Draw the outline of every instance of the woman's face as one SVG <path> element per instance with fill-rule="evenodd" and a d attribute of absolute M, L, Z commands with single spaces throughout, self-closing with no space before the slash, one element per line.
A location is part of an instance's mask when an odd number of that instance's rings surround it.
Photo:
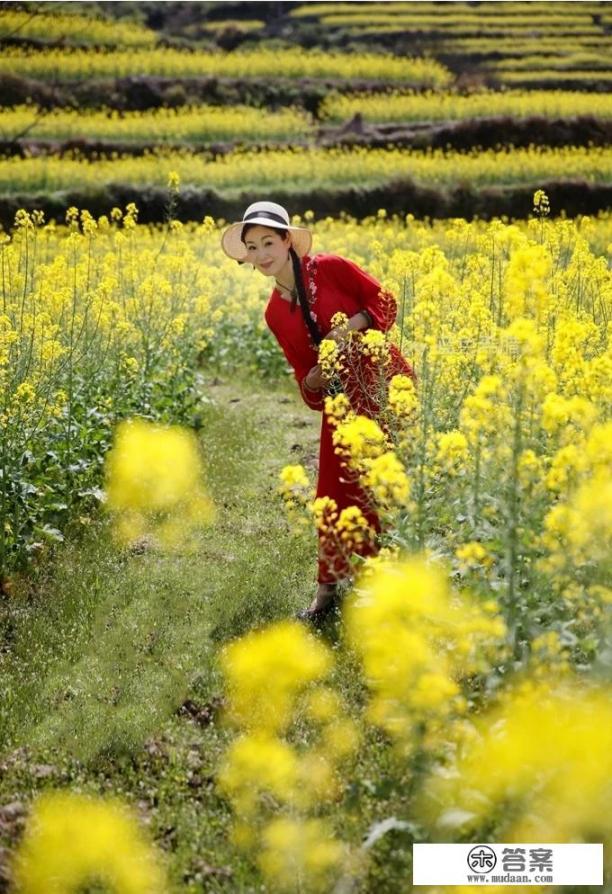
<path fill-rule="evenodd" d="M 276 276 L 287 262 L 290 245 L 290 238 L 288 233 L 284 239 L 275 229 L 262 225 L 254 225 L 247 233 L 245 240 L 248 261 L 265 275 L 270 276 Z"/>

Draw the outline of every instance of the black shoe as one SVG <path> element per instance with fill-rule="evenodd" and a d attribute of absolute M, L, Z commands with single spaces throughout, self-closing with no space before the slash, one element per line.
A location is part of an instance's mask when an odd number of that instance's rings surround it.
<path fill-rule="evenodd" d="M 327 617 L 334 613 L 337 607 L 337 597 L 334 595 L 324 607 L 316 609 L 303 609 L 296 613 L 295 618 L 311 624 L 316 628 L 320 628 Z"/>

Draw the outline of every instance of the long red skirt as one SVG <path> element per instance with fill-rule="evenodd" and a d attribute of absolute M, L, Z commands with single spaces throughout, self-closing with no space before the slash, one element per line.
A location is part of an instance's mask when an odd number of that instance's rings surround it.
<path fill-rule="evenodd" d="M 372 499 L 359 483 L 356 473 L 348 468 L 343 458 L 336 453 L 332 438 L 334 427 L 323 411 L 320 440 L 319 469 L 316 497 L 331 497 L 337 505 L 338 513 L 350 506 L 356 506 L 361 509 L 368 523 L 376 534 L 381 534 L 381 524 Z M 364 557 L 375 555 L 379 548 L 374 536 L 357 545 L 343 544 L 335 534 L 319 530 L 318 565 L 318 583 L 332 583 L 351 576 L 352 572 L 350 557 L 351 551 Z M 375 394 L 380 387 L 380 369 L 363 356 L 356 356 L 349 365 L 349 370 L 343 377 L 344 390 L 355 412 L 375 419 L 380 408 Z M 393 375 L 402 374 L 415 378 L 413 369 L 394 344 L 390 345 L 390 361 L 384 371 L 387 385 Z"/>

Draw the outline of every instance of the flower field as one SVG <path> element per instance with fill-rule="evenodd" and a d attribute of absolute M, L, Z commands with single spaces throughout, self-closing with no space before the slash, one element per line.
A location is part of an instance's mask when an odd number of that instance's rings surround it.
<path fill-rule="evenodd" d="M 359 113 L 367 120 L 373 122 L 414 122 L 459 120 L 507 115 L 522 118 L 534 116 L 557 117 L 567 117 L 595 114 L 603 119 L 612 115 L 612 103 L 609 94 L 602 94 L 595 97 L 585 93 L 554 91 L 507 91 L 501 94 L 487 91 L 463 95 L 437 92 L 384 94 L 330 96 L 321 107 L 320 116 L 334 122 L 344 122 Z"/>
<path fill-rule="evenodd" d="M 416 390 L 399 376 L 390 389 L 384 432 L 373 423 L 366 431 L 339 398 L 330 399 L 340 448 L 346 451 L 387 524 L 386 547 L 366 567 L 347 631 L 363 665 L 363 682 L 371 688 L 371 703 L 363 717 L 354 711 L 351 651 L 335 658 L 287 621 L 235 644 L 227 655 L 228 695 L 241 734 L 223 757 L 218 782 L 235 811 L 234 846 L 255 860 L 273 888 L 288 889 L 299 862 L 313 889 L 324 889 L 331 878 L 356 872 L 357 851 L 329 830 L 345 816 L 346 787 L 381 752 L 374 728 L 384 729 L 397 752 L 391 771 L 398 787 L 382 798 L 392 804 L 402 790 L 402 766 L 428 758 L 418 773 L 412 835 L 434 834 L 442 813 L 431 805 L 463 803 L 432 775 L 437 760 L 450 767 L 460 741 L 461 775 L 477 760 L 473 709 L 512 714 L 503 760 L 512 763 L 512 741 L 532 727 L 539 685 L 583 720 L 580 735 L 602 741 L 602 759 L 590 784 L 597 792 L 610 775 L 604 745 L 607 723 L 594 682 L 589 704 L 575 687 L 576 668 L 596 667 L 610 607 L 610 314 L 612 281 L 605 257 L 612 240 L 610 216 L 551 222 L 543 213 L 524 223 L 424 223 L 381 214 L 373 218 L 311 221 L 316 243 L 360 262 L 399 297 L 400 314 L 391 336 L 420 373 Z M 117 422 L 136 413 L 151 421 L 197 426 L 198 378 L 207 367 L 228 374 L 245 363 L 272 383 L 287 372 L 262 322 L 262 282 L 218 256 L 219 223 L 162 228 L 139 226 L 134 208 L 97 220 L 73 210 L 65 227 L 50 226 L 23 215 L 3 253 L 2 547 L 4 568 L 41 561 L 70 529 L 69 521 L 89 527 L 103 493 L 103 465 Z M 556 833 L 575 836 L 595 824 L 599 836 L 610 834 L 597 799 L 582 797 L 582 788 L 559 774 L 540 792 L 523 821 L 496 820 L 499 837 L 552 834 L 550 799 L 558 806 Z M 308 470 L 292 465 L 278 479 L 296 538 L 306 538 L 314 519 L 349 550 L 365 532 L 358 516 L 337 518 L 332 506 L 312 504 Z M 121 511 L 123 535 L 147 532 L 133 512 L 151 497 L 123 497 L 134 459 L 179 449 L 178 444 L 154 447 L 145 430 L 109 472 L 106 488 Z M 521 768 L 528 790 L 560 721 L 551 700 L 550 729 Z M 367 351 L 385 366 L 385 339 L 363 339 L 327 361 L 340 369 L 354 351 Z M 492 814 L 466 802 L 476 832 Z M 5 706 L 4 734 L 19 727 Z M 440 636 L 449 654 L 439 666 Z M 492 802 L 505 796 L 503 788 L 490 791 Z M 431 565 L 401 555 L 427 556 Z M 164 523 L 171 541 L 172 511 Z"/>
<path fill-rule="evenodd" d="M 411 890 L 414 843 L 603 843 L 603 891 L 612 879 L 611 759 L 612 545 L 612 197 L 609 13 L 605 4 L 259 3 L 256 12 L 225 4 L 27 4 L 0 10 L 0 725 L 0 891 L 9 894 L 244 892 L 363 894 Z M 349 259 L 376 278 L 398 307 L 391 327 L 356 330 L 337 312 L 317 357 L 330 386 L 322 401 L 334 448 L 367 498 L 363 508 L 316 495 L 321 411 L 313 412 L 264 318 L 272 281 L 220 251 L 222 231 L 258 198 L 278 201 L 313 234 L 313 252 Z M 340 606 L 317 631 L 293 618 L 312 598 L 318 539 L 351 565 L 354 579 L 341 583 Z M 367 370 L 372 415 L 359 415 L 350 389 Z M 415 371 L 415 378 L 388 372 L 398 348 Z"/>
<path fill-rule="evenodd" d="M 163 108 L 149 111 L 120 113 L 111 109 L 85 113 L 67 109 L 56 109 L 47 114 L 25 105 L 0 112 L 0 140 L 13 141 L 25 132 L 30 139 L 63 141 L 82 138 L 84 127 L 90 140 L 122 142 L 138 145 L 143 143 L 209 143 L 222 140 L 251 142 L 272 141 L 290 141 L 313 129 L 309 117 L 300 109 L 282 109 L 277 112 L 267 113 L 252 107 L 243 105 L 230 108 L 215 106 L 174 109 Z"/>
<path fill-rule="evenodd" d="M 176 171 L 185 186 L 208 186 L 230 195 L 242 189 L 245 176 L 256 189 L 283 189 L 296 192 L 309 186 L 324 190 L 344 185 L 384 185 L 394 179 L 404 177 L 426 186 L 447 186 L 458 181 L 476 186 L 530 184 L 548 176 L 560 180 L 581 180 L 588 183 L 607 183 L 612 157 L 610 148 L 566 147 L 554 150 L 542 148 L 461 153 L 441 150 L 422 152 L 413 150 L 291 148 L 265 151 L 239 151 L 212 159 L 200 154 L 152 152 L 143 157 L 126 156 L 93 160 L 50 156 L 26 159 L 16 157 L 0 161 L 0 188 L 5 195 L 65 190 L 77 183 L 82 187 L 127 182 L 139 185 L 165 187 L 169 172 Z"/>
<path fill-rule="evenodd" d="M 450 81 L 450 76 L 444 67 L 437 62 L 421 59 L 384 59 L 374 54 L 363 54 L 354 58 L 341 54 L 331 54 L 313 51 L 305 56 L 303 52 L 288 50 L 276 51 L 258 50 L 225 55 L 218 53 L 191 53 L 168 49 L 108 52 L 79 50 L 69 52 L 53 50 L 42 51 L 34 56 L 20 49 L 4 53 L 0 61 L 0 73 L 26 74 L 39 79 L 67 81 L 91 78 L 128 76 L 134 69 L 146 75 L 172 77 L 199 77 L 268 78 L 277 65 L 282 68 L 284 78 L 302 77 L 306 67 L 311 78 L 387 81 L 423 86 L 443 86 Z"/>

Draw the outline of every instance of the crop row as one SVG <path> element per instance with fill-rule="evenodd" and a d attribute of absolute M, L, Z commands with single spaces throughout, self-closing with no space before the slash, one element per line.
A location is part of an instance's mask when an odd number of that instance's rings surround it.
<path fill-rule="evenodd" d="M 142 112 L 120 113 L 112 110 L 90 111 L 67 109 L 55 109 L 47 112 L 28 105 L 0 111 L 0 141 L 14 141 L 20 138 L 50 140 L 86 139 L 136 144 L 146 141 L 160 144 L 186 142 L 204 143 L 218 141 L 267 141 L 296 139 L 313 132 L 312 120 L 304 111 L 297 108 L 288 108 L 270 112 L 250 106 L 237 105 L 233 106 L 203 106 L 175 109 L 163 108 Z"/>
<path fill-rule="evenodd" d="M 550 118 L 566 118 L 575 116 L 592 115 L 601 118 L 612 118 L 612 96 L 605 94 L 592 95 L 580 92 L 560 91 L 509 91 L 499 92 L 482 92 L 463 95 L 439 92 L 409 93 L 394 92 L 363 95 L 331 94 L 323 101 L 319 111 L 320 117 L 335 122 L 345 121 L 359 112 L 367 122 L 412 122 L 461 120 L 505 115 L 519 118 L 542 116 Z"/>
<path fill-rule="evenodd" d="M 194 106 L 175 109 L 163 108 L 140 112 L 118 112 L 113 110 L 85 111 L 58 108 L 48 111 L 25 105 L 0 111 L 0 139 L 7 144 L 21 139 L 60 141 L 83 139 L 137 145 L 144 143 L 175 144 L 183 142 L 201 144 L 223 141 L 265 142 L 315 137 L 317 130 L 314 120 L 297 106 L 270 112 L 250 106 Z M 612 119 L 612 95 L 602 94 L 593 96 L 577 92 L 536 91 L 532 92 L 510 91 L 500 93 L 488 92 L 460 95 L 452 93 L 383 93 L 364 95 L 331 94 L 319 107 L 318 116 L 322 122 L 338 123 L 346 121 L 358 113 L 368 122 L 405 124 L 429 122 L 464 121 L 495 116 L 565 118 L 590 115 L 602 119 Z"/>
<path fill-rule="evenodd" d="M 557 87 L 567 84 L 574 90 L 579 84 L 584 84 L 590 87 L 602 87 L 609 89 L 608 85 L 612 82 L 612 71 L 592 70 L 562 70 L 555 68 L 532 71 L 501 71 L 495 73 L 495 77 L 501 84 L 518 85 L 526 85 L 545 88 L 545 84 L 549 83 Z"/>
<path fill-rule="evenodd" d="M 375 80 L 441 88 L 450 82 L 451 76 L 444 66 L 432 59 L 399 57 L 377 54 L 346 54 L 296 49 L 238 51 L 230 53 L 192 52 L 170 49 L 106 52 L 98 51 L 54 49 L 30 53 L 21 49 L 7 49 L 0 58 L 0 73 L 53 81 L 69 81 L 93 78 L 118 78 L 135 74 L 166 77 L 202 77 L 270 79 L 282 73 L 282 78 L 343 79 Z"/>
<path fill-rule="evenodd" d="M 563 18 L 565 14 L 571 18 L 576 14 L 577 4 L 541 2 L 534 2 L 482 2 L 477 4 L 457 2 L 450 3 L 406 2 L 396 2 L 384 4 L 385 14 L 390 17 L 415 16 L 434 16 L 438 18 L 453 17 L 460 14 L 480 17 L 519 16 L 550 16 Z M 289 14 L 291 18 L 310 18 L 337 14 L 348 15 L 381 14 L 381 3 L 364 2 L 359 4 L 337 2 L 338 3 L 308 3 L 293 9 Z M 607 13 L 608 8 L 605 2 L 579 3 L 580 15 Z"/>
<path fill-rule="evenodd" d="M 355 149 L 296 147 L 262 151 L 238 150 L 211 160 L 204 156 L 186 152 L 150 153 L 138 158 L 126 156 L 93 160 L 65 157 L 6 158 L 0 161 L 0 193 L 6 195 L 49 192 L 83 187 L 99 189 L 110 183 L 165 186 L 170 171 L 175 171 L 185 185 L 206 187 L 230 194 L 247 190 L 251 193 L 285 189 L 296 191 L 308 188 L 331 189 L 353 185 L 362 187 L 388 184 L 399 178 L 409 179 L 419 184 L 434 187 L 462 184 L 477 187 L 531 184 L 552 180 L 578 180 L 589 183 L 609 183 L 612 158 L 612 149 L 608 147 L 565 147 L 554 149 L 535 147 L 524 149 L 462 153 L 442 150 L 420 151 L 409 149 Z"/>
<path fill-rule="evenodd" d="M 532 55 L 526 55 L 519 58 L 507 58 L 500 60 L 492 61 L 487 64 L 487 69 L 494 73 L 503 72 L 510 70 L 523 71 L 528 71 L 535 75 L 541 69 L 548 69 L 555 68 L 563 71 L 567 71 L 576 69 L 581 70 L 608 69 L 612 68 L 609 52 L 577 52 L 571 53 L 560 51 L 554 53 L 542 51 Z"/>
<path fill-rule="evenodd" d="M 331 27 L 388 25 L 407 30 L 452 32 L 472 29 L 476 29 L 484 34 L 490 31 L 496 31 L 507 28 L 511 31 L 562 28 L 573 28 L 590 31 L 594 33 L 603 33 L 602 27 L 593 23 L 593 16 L 577 12 L 563 16 L 537 15 L 521 17 L 500 15 L 496 17 L 484 18 L 477 13 L 471 15 L 441 16 L 437 14 L 424 16 L 406 15 L 386 15 L 383 11 L 370 14 L 343 14 L 334 13 L 320 17 L 321 25 Z M 607 24 L 604 19 L 601 24 Z"/>
<path fill-rule="evenodd" d="M 27 10 L 19 11 L 5 9 L 0 12 L 0 41 L 9 38 L 41 40 L 68 40 L 72 43 L 134 47 L 150 46 L 155 43 L 157 37 L 154 31 L 133 21 L 125 22 L 115 19 L 108 20 L 87 16 L 62 14 L 57 12 L 47 13 L 40 11 L 31 12 Z"/>
<path fill-rule="evenodd" d="M 412 37 L 434 41 L 448 37 L 461 39 L 483 37 L 500 39 L 500 52 L 510 44 L 510 40 L 518 37 L 528 40 L 540 37 L 547 39 L 557 39 L 561 44 L 568 40 L 601 36 L 605 34 L 601 27 L 593 25 L 551 25 L 544 20 L 540 23 L 531 24 L 499 25 L 492 23 L 486 28 L 479 21 L 471 25 L 454 25 L 414 23 L 400 23 L 372 17 L 369 21 L 364 21 L 360 24 L 346 20 L 346 17 L 335 16 L 331 21 L 326 21 L 322 27 L 329 28 L 336 27 L 345 29 L 350 35 L 361 36 L 372 34 L 385 34 L 401 36 L 408 34 Z"/>

